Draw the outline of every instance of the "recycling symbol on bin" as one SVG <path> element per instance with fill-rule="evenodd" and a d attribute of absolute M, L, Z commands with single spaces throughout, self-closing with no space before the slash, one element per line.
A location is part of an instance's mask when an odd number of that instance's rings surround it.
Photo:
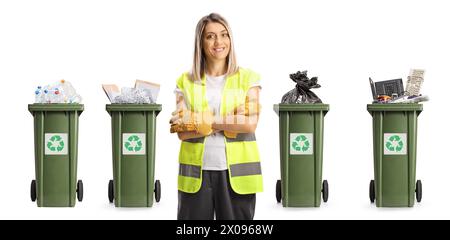
<path fill-rule="evenodd" d="M 138 152 L 142 149 L 143 145 L 141 139 L 136 135 L 130 135 L 124 145 L 127 150 L 131 152 Z"/>
<path fill-rule="evenodd" d="M 53 135 L 49 140 L 47 143 L 47 147 L 50 151 L 55 152 L 60 152 L 64 149 L 65 145 L 65 144 L 61 136 L 57 135 Z"/>
<path fill-rule="evenodd" d="M 292 144 L 292 148 L 296 150 L 296 151 L 305 152 L 310 148 L 310 143 L 308 139 L 305 135 L 300 135 L 296 137 Z"/>
<path fill-rule="evenodd" d="M 401 152 L 404 146 L 404 144 L 400 137 L 401 136 L 396 135 L 392 135 L 388 140 L 385 145 L 388 150 L 392 152 Z"/>

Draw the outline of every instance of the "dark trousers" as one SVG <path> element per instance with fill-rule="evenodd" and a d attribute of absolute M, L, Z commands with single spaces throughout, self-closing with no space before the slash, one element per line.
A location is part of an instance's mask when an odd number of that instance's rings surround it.
<path fill-rule="evenodd" d="M 256 200 L 256 194 L 252 194 L 242 195 L 235 193 L 232 189 L 230 184 L 227 170 L 223 171 L 207 171 L 203 170 L 203 179 L 201 189 L 196 193 L 187 193 L 179 191 L 178 200 L 178 220 L 214 220 L 214 214 L 217 220 L 252 220 L 254 216 Z"/>

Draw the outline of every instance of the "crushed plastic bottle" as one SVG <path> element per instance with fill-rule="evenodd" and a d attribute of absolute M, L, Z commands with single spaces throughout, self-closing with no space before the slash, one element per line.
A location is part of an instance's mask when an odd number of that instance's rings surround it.
<path fill-rule="evenodd" d="M 65 98 L 64 101 L 68 103 L 80 103 L 82 99 L 80 95 L 77 94 L 74 88 L 70 82 L 63 80 L 60 81 L 60 86 L 64 93 Z"/>
<path fill-rule="evenodd" d="M 41 86 L 38 86 L 36 90 L 35 91 L 35 102 L 37 103 L 44 102 L 43 97 L 44 95 L 43 90 Z"/>
<path fill-rule="evenodd" d="M 52 93 L 50 95 L 52 98 L 51 102 L 58 103 L 64 103 L 65 101 L 64 102 L 65 96 L 64 98 L 64 93 L 61 88 L 60 90 L 58 87 L 56 87 L 52 89 Z"/>
<path fill-rule="evenodd" d="M 81 96 L 77 94 L 75 90 L 71 84 L 64 80 L 42 87 L 39 85 L 35 91 L 35 102 L 38 103 L 81 103 Z"/>

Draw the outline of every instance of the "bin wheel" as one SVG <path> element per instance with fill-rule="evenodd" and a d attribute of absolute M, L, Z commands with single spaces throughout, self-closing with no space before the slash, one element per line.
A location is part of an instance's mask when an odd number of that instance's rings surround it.
<path fill-rule="evenodd" d="M 82 180 L 79 180 L 77 183 L 77 198 L 79 202 L 82 202 L 83 198 L 83 190 L 84 192 L 83 184 Z"/>
<path fill-rule="evenodd" d="M 114 199 L 114 181 L 112 180 L 110 180 L 108 186 L 108 194 L 109 202 L 112 203 L 113 203 Z"/>
<path fill-rule="evenodd" d="M 369 195 L 371 203 L 374 203 L 375 199 L 375 184 L 374 180 L 371 180 L 370 182 Z"/>
<path fill-rule="evenodd" d="M 35 202 L 37 198 L 36 189 L 36 180 L 32 180 L 31 185 L 31 201 L 34 202 Z"/>
<path fill-rule="evenodd" d="M 422 199 L 422 184 L 421 180 L 418 180 L 416 183 L 416 196 L 417 202 L 419 202 L 420 203 Z"/>
<path fill-rule="evenodd" d="M 281 180 L 277 180 L 276 187 L 276 199 L 278 203 L 280 203 L 282 199 L 281 183 Z"/>
<path fill-rule="evenodd" d="M 156 180 L 155 183 L 154 194 L 155 192 L 155 200 L 156 202 L 160 202 L 161 196 L 161 185 L 159 180 Z"/>
<path fill-rule="evenodd" d="M 322 186 L 322 194 L 323 202 L 327 203 L 326 202 L 328 201 L 329 193 L 329 188 L 328 181 L 326 180 L 324 180 Z"/>

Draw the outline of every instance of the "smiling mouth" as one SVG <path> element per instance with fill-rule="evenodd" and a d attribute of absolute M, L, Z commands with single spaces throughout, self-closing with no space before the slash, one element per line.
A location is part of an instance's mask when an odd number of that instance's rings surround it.
<path fill-rule="evenodd" d="M 213 48 L 214 52 L 223 52 L 225 49 L 226 48 Z"/>

